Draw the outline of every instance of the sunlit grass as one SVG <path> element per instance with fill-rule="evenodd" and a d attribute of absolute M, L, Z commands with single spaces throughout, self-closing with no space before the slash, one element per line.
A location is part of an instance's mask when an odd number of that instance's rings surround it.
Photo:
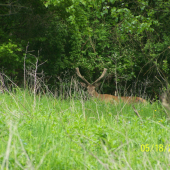
<path fill-rule="evenodd" d="M 164 111 L 159 103 L 155 103 L 151 105 L 136 104 L 135 107 L 142 118 L 137 117 L 131 105 L 126 105 L 123 103 L 116 105 L 93 100 L 84 101 L 71 99 L 63 100 L 56 99 L 51 96 L 36 96 L 36 106 L 34 106 L 34 97 L 26 91 L 24 98 L 24 92 L 19 91 L 12 94 L 0 94 L 0 131 L 1 135 L 0 146 L 0 155 L 1 169 L 75 169 L 79 170 L 82 169 L 156 169 L 167 169 L 169 165 L 170 140 L 169 133 L 170 128 L 167 122 Z"/>

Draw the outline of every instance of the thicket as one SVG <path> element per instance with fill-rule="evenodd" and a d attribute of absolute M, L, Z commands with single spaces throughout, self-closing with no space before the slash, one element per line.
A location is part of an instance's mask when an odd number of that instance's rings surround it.
<path fill-rule="evenodd" d="M 26 74 L 31 74 L 30 70 L 35 69 L 35 63 L 43 64 L 37 68 L 37 73 L 42 73 L 43 69 L 44 79 L 51 89 L 60 84 L 64 78 L 69 81 L 75 73 L 75 67 L 80 67 L 82 74 L 91 82 L 97 78 L 103 70 L 103 68 L 107 68 L 109 73 L 104 85 L 104 92 L 113 94 L 115 90 L 129 94 L 132 93 L 136 95 L 147 93 L 151 98 L 155 95 L 159 95 L 160 88 L 167 86 L 164 80 L 169 81 L 170 69 L 169 70 L 170 59 L 169 55 L 170 51 L 170 36 L 169 27 L 170 13 L 169 9 L 170 5 L 170 1 L 161 0 L 157 1 L 147 0 L 135 0 L 130 1 L 124 0 L 97 0 L 93 1 L 89 0 L 79 0 L 75 1 L 69 0 L 54 1 L 46 0 L 28 0 L 10 1 L 4 0 L 0 4 L 0 72 L 8 76 L 20 87 L 24 87 L 23 77 L 24 75 L 24 63 Z"/>

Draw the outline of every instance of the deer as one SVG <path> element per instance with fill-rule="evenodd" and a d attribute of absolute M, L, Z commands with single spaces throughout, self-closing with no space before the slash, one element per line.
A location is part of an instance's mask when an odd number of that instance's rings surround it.
<path fill-rule="evenodd" d="M 82 79 L 85 83 L 81 82 L 80 81 L 81 86 L 87 88 L 87 91 L 90 97 L 94 97 L 102 101 L 109 102 L 114 102 L 119 103 L 120 101 L 128 103 L 147 103 L 146 100 L 139 97 L 134 97 L 130 96 L 124 97 L 125 96 L 121 97 L 120 97 L 108 94 L 101 94 L 97 93 L 95 89 L 96 89 L 96 87 L 100 86 L 101 83 L 99 81 L 106 75 L 107 71 L 107 70 L 108 69 L 104 68 L 103 72 L 99 78 L 92 83 L 89 83 L 81 74 L 78 67 L 77 69 L 76 67 L 76 72 L 78 77 Z"/>

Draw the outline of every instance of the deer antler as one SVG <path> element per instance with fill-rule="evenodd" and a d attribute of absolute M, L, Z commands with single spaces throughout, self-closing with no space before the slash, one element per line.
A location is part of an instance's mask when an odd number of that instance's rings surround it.
<path fill-rule="evenodd" d="M 78 67 L 77 69 L 76 67 L 76 71 L 77 75 L 89 85 L 91 84 L 81 75 L 81 74 Z"/>
<path fill-rule="evenodd" d="M 107 71 L 107 69 L 105 67 L 104 70 L 101 76 L 94 82 L 91 84 L 94 84 L 101 80 L 105 75 Z"/>

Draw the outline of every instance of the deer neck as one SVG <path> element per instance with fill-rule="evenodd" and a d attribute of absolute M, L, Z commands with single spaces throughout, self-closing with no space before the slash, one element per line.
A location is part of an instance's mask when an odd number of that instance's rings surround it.
<path fill-rule="evenodd" d="M 100 94 L 95 91 L 94 96 L 98 98 Z"/>

